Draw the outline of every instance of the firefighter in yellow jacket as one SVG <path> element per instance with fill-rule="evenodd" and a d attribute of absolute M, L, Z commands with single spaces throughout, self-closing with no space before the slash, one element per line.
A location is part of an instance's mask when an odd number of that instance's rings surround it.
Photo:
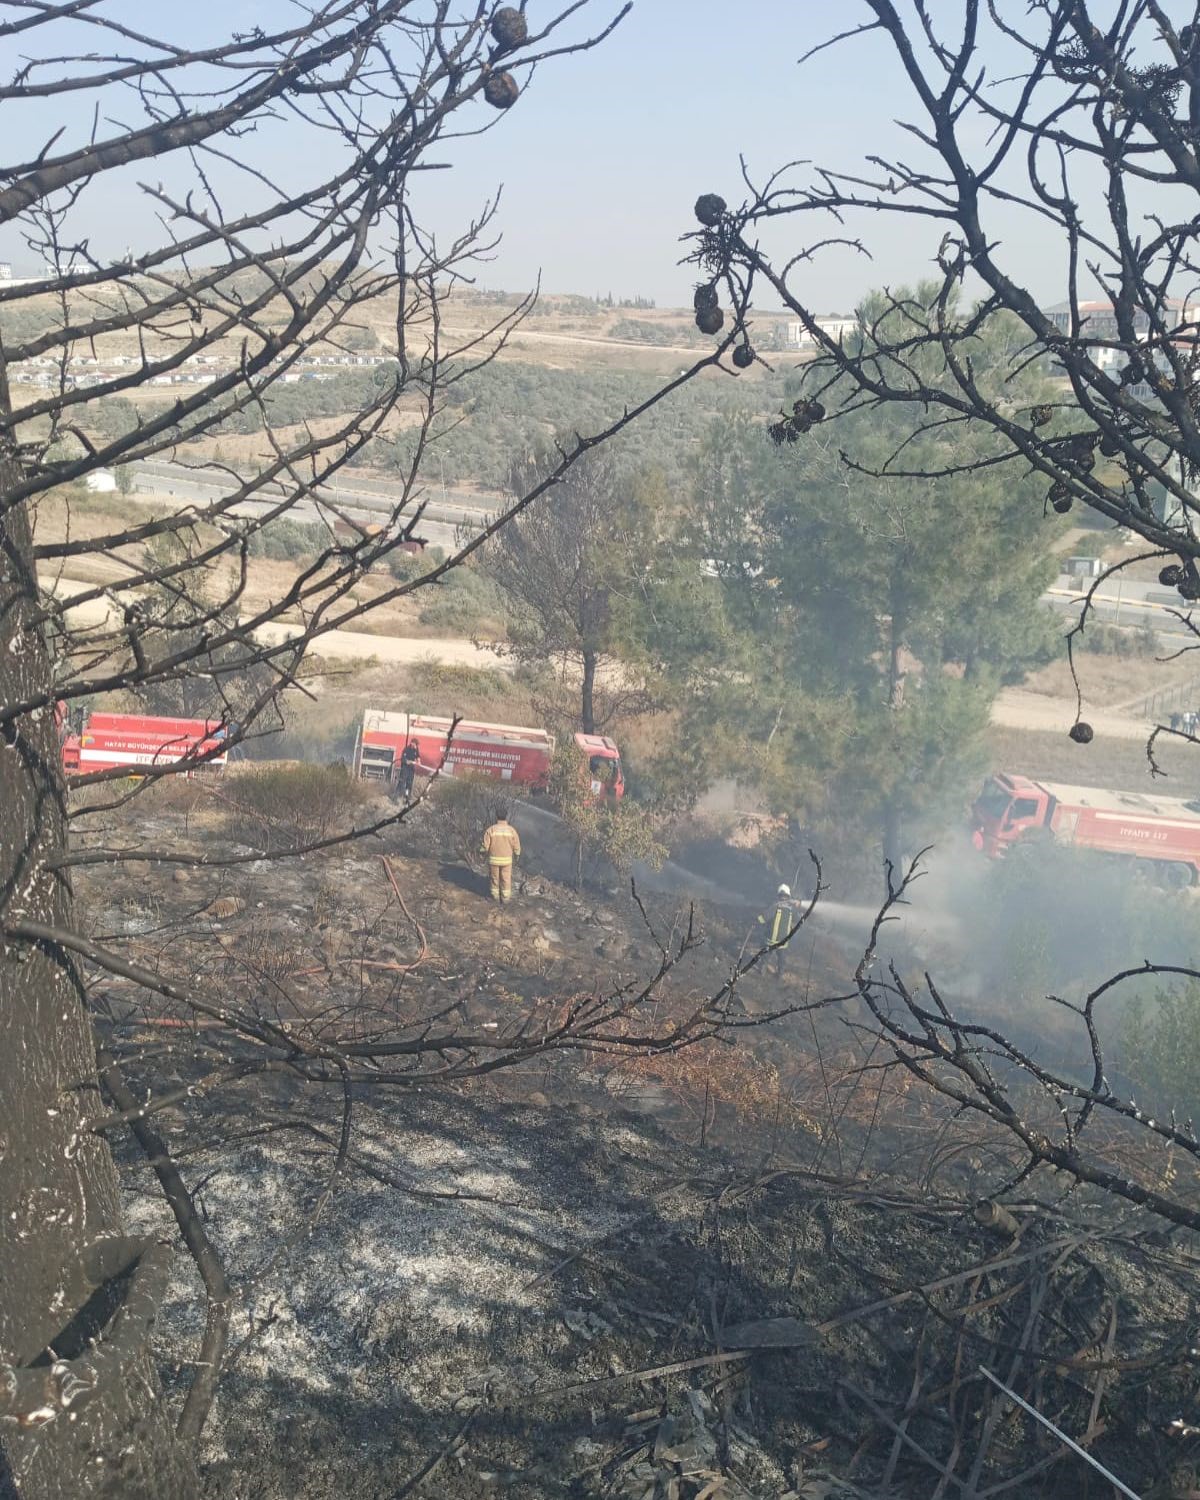
<path fill-rule="evenodd" d="M 801 923 L 806 912 L 803 903 L 793 898 L 790 885 L 780 883 L 771 912 L 757 916 L 757 922 L 770 930 L 767 940 L 768 957 L 764 966 L 764 972 L 773 965 L 776 976 L 782 976 L 784 971 L 787 939 Z"/>
<path fill-rule="evenodd" d="M 483 837 L 482 848 L 489 860 L 490 894 L 492 899 L 504 903 L 510 901 L 512 896 L 512 871 L 514 860 L 521 855 L 520 836 L 507 820 L 508 808 L 500 805 L 495 810 L 496 821 L 487 829 Z"/>

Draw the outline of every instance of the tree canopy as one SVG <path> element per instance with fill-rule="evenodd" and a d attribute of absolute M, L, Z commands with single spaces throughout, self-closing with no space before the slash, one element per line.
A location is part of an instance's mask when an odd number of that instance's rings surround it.
<path fill-rule="evenodd" d="M 659 472 L 638 467 L 615 445 L 588 456 L 555 486 L 552 503 L 531 509 L 500 532 L 484 551 L 483 566 L 508 600 L 507 653 L 526 665 L 557 664 L 579 683 L 578 726 L 586 733 L 602 732 L 616 716 L 642 713 L 674 697 L 675 689 L 663 676 L 663 663 L 697 625 L 698 597 L 689 584 L 692 569 L 672 544 L 675 505 Z M 546 472 L 553 461 L 544 456 L 517 461 L 510 474 L 511 493 L 520 494 Z"/>
<path fill-rule="evenodd" d="M 856 825 L 875 825 L 889 859 L 900 857 L 902 825 L 940 810 L 980 769 L 978 741 L 996 688 L 1054 649 L 1054 624 L 1038 601 L 1056 571 L 1050 547 L 1062 526 L 1055 514 L 1045 518 L 1038 490 L 978 461 L 995 444 L 990 434 L 965 422 L 926 430 L 909 407 L 852 410 L 832 432 L 820 426 L 798 438 L 790 426 L 812 401 L 797 381 L 770 443 L 761 423 L 744 417 L 715 429 L 697 457 L 689 539 L 692 552 L 716 578 L 742 681 L 720 689 L 726 721 L 743 746 L 742 757 L 781 809 L 806 817 L 829 809 Z M 980 329 L 975 355 L 980 383 L 1001 382 L 1011 329 L 1000 318 Z M 898 450 L 912 466 L 939 470 L 919 482 L 881 472 Z M 1019 392 L 1034 399 L 1042 381 L 1029 372 Z M 838 386 L 825 399 L 850 399 Z"/>

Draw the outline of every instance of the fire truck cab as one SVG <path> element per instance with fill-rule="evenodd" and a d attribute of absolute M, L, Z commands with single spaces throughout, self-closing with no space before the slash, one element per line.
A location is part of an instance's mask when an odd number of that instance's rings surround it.
<path fill-rule="evenodd" d="M 1048 820 L 1050 797 L 1046 789 L 1033 781 L 1020 776 L 998 774 L 989 779 L 972 807 L 973 845 L 990 857 L 998 857 L 1015 841 L 1033 830 L 1045 827 Z"/>
<path fill-rule="evenodd" d="M 1058 843 L 1137 861 L 1170 886 L 1194 885 L 1200 877 L 1200 805 L 1183 799 L 1076 785 L 1037 782 L 1019 775 L 998 774 L 988 779 L 972 810 L 972 839 L 976 848 L 993 859 L 1002 856 L 1012 844 L 1042 830 Z"/>

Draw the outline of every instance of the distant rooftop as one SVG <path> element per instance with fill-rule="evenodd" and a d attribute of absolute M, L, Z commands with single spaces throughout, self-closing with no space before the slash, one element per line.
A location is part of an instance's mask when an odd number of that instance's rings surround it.
<path fill-rule="evenodd" d="M 1081 315 L 1094 314 L 1113 314 L 1114 306 L 1111 300 L 1080 300 L 1076 305 L 1066 300 L 1043 309 L 1047 315 L 1068 314 L 1076 309 Z M 1182 311 L 1197 305 L 1194 301 L 1178 298 L 1165 298 L 1162 303 L 1163 307 L 1178 311 Z M 1143 310 L 1136 308 L 1135 315 Z"/>

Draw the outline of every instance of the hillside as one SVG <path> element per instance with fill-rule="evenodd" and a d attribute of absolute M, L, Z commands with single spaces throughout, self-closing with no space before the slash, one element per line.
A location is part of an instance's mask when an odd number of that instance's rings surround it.
<path fill-rule="evenodd" d="M 875 1090 L 830 1097 L 858 1050 L 837 1017 L 795 1018 L 697 1052 L 631 1058 L 601 1044 L 444 1088 L 365 1086 L 346 1098 L 354 1133 L 339 1163 L 340 1090 L 278 1072 L 255 1080 L 212 1073 L 203 1027 L 177 1021 L 173 1007 L 110 976 L 96 990 L 107 1042 L 180 1084 L 169 1137 L 240 1292 L 231 1358 L 201 1450 L 212 1500 L 391 1500 L 413 1492 L 460 1500 L 495 1494 L 539 1500 L 852 1500 L 926 1491 L 965 1440 L 992 1492 L 1082 1498 L 1079 1471 L 1029 1423 L 986 1421 L 990 1398 L 977 1365 L 1011 1371 L 1032 1339 L 1045 1401 L 1107 1462 L 1135 1477 L 1154 1462 L 1139 1405 L 1142 1369 L 1186 1311 L 1190 1258 L 1103 1214 L 1079 1194 L 1061 1208 L 1023 1204 L 1015 1244 L 974 1224 L 968 1205 L 1006 1172 L 985 1143 L 947 1152 L 936 1111 L 889 1088 L 886 1124 L 876 1121 Z M 488 907 L 463 829 L 435 802 L 383 837 L 295 860 L 182 871 L 173 882 L 129 872 L 79 880 L 98 935 L 120 931 L 130 956 L 182 975 L 210 948 L 200 982 L 260 996 L 264 1014 L 302 1034 L 387 1022 L 416 1028 L 451 1018 L 466 1031 L 503 1040 L 546 1026 L 571 998 L 645 978 L 660 934 L 678 929 L 681 892 L 645 896 L 648 923 L 622 890 L 575 892 L 555 878 L 557 833 L 544 818 L 523 821 L 529 847 L 517 906 L 502 913 Z M 213 858 L 240 856 L 262 833 L 236 812 L 237 776 L 223 784 L 162 786 L 116 820 L 146 844 Z M 691 914 L 704 939 L 654 1002 L 656 1013 L 714 989 L 735 956 L 754 907 L 707 900 Z M 196 1271 L 181 1249 L 154 1340 L 171 1394 L 186 1382 L 198 1332 Z M 844 981 L 848 947 L 818 939 L 805 977 L 748 974 L 741 990 L 746 1018 Z M 131 1220 L 140 1231 L 173 1232 L 143 1158 L 121 1147 Z M 1167 1372 L 1155 1385 L 1159 1425 L 1187 1402 L 1187 1373 Z M 1119 1304 L 1121 1364 L 1079 1362 L 1108 1330 Z M 1050 1470 L 1045 1483 L 1021 1489 L 1030 1468 Z M 380 856 L 393 863 L 397 901 Z"/>
<path fill-rule="evenodd" d="M 504 486 L 513 456 L 552 444 L 560 434 L 600 432 L 714 345 L 696 330 L 691 309 L 614 305 L 583 296 L 542 295 L 501 339 L 498 329 L 522 307 L 519 296 L 457 288 L 441 308 L 438 335 L 442 351 L 451 353 L 422 471 L 427 484 L 492 495 Z M 302 446 L 315 436 L 327 438 L 382 397 L 396 368 L 394 314 L 385 296 L 359 304 L 343 328 L 315 340 L 266 392 L 264 402 L 244 404 L 194 442 L 180 439 L 178 458 L 193 463 L 218 462 L 249 471 L 275 452 L 264 430 L 269 422 L 275 441 Z M 175 403 L 236 368 L 245 353 L 240 345 L 216 337 L 202 353 L 134 385 L 141 358 L 171 361 L 175 345 L 172 329 L 146 326 L 138 333 L 100 334 L 73 343 L 65 372 L 68 385 L 80 391 L 114 383 L 114 393 L 88 402 L 80 425 L 98 447 L 136 429 L 142 421 L 172 413 Z M 764 359 L 746 371 L 709 371 L 646 414 L 622 441 L 633 462 L 661 469 L 671 483 L 678 482 L 699 440 L 714 422 L 743 410 L 765 419 L 783 401 L 783 381 L 803 358 L 794 352 L 779 352 L 781 318 L 768 313 L 751 320 L 751 334 Z M 8 373 L 18 407 L 43 400 L 63 376 L 54 346 L 22 359 L 21 343 L 62 324 L 63 306 L 45 297 L 0 306 L 0 333 L 12 354 Z M 418 388 L 392 407 L 341 476 L 351 485 L 357 476 L 400 479 L 410 468 L 424 409 Z M 66 317 L 85 326 L 104 317 L 103 300 L 67 300 Z M 284 330 L 288 308 L 269 306 L 261 320 L 263 335 Z M 406 334 L 413 352 L 420 354 L 430 331 L 419 315 Z M 229 291 L 249 296 L 255 288 L 243 275 Z M 484 363 L 459 384 L 463 372 L 483 359 Z"/>

